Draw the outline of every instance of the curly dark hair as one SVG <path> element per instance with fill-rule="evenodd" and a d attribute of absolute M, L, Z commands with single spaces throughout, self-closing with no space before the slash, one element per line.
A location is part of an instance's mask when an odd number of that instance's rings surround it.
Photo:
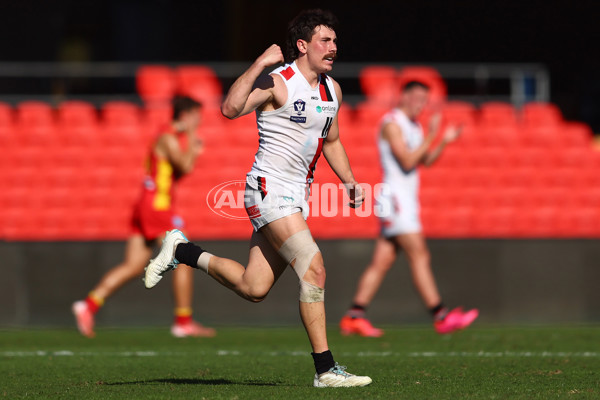
<path fill-rule="evenodd" d="M 285 60 L 288 64 L 299 57 L 299 50 L 296 43 L 301 38 L 309 43 L 314 33 L 315 28 L 321 25 L 325 26 L 335 31 L 338 25 L 338 20 L 330 11 L 318 9 L 312 9 L 303 11 L 294 18 L 288 25 L 285 52 Z"/>

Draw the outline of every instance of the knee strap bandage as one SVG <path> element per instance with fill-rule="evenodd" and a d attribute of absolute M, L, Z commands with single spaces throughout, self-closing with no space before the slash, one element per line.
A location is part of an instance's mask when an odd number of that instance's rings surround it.
<path fill-rule="evenodd" d="M 300 301 L 309 303 L 314 302 L 324 301 L 324 289 L 318 287 L 303 280 L 303 278 L 310 266 L 311 261 L 320 250 L 313 240 L 309 230 L 308 229 L 296 233 L 286 240 L 279 250 L 279 253 L 289 265 L 295 260 L 293 269 L 297 274 L 299 278 L 300 290 Z"/>

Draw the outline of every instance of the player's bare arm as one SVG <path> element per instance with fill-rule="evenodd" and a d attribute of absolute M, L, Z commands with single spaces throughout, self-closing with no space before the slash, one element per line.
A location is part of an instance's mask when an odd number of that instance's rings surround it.
<path fill-rule="evenodd" d="M 163 135 L 159 140 L 156 150 L 158 154 L 163 156 L 168 159 L 168 160 L 178 174 L 189 174 L 193 169 L 196 158 L 200 154 L 202 147 L 200 140 L 193 133 L 188 133 L 188 146 L 184 151 L 180 146 L 177 138 L 171 135 Z"/>
<path fill-rule="evenodd" d="M 270 108 L 275 109 L 284 104 L 287 93 L 280 94 L 283 82 L 277 82 L 281 79 L 271 75 L 264 77 L 260 77 L 265 68 L 278 64 L 284 61 L 283 55 L 281 49 L 278 45 L 273 44 L 260 56 L 254 62 L 234 83 L 230 89 L 221 106 L 221 111 L 224 116 L 230 119 L 234 119 L 247 114 L 258 109 L 262 109 L 268 111 Z"/>
<path fill-rule="evenodd" d="M 438 146 L 437 146 L 431 151 L 427 153 L 424 161 L 424 165 L 429 166 L 436 162 L 439 158 L 443 152 L 447 145 L 455 141 L 460 135 L 462 131 L 462 126 L 449 126 L 445 131 L 442 139 Z"/>
<path fill-rule="evenodd" d="M 327 136 L 324 141 L 323 146 L 323 153 L 329 165 L 341 181 L 347 187 L 350 198 L 350 206 L 359 205 L 364 198 L 364 190 L 358 186 L 356 179 L 354 177 L 346 151 L 340 139 L 339 133 L 338 116 L 336 115 Z M 340 86 L 336 81 L 332 80 L 333 82 L 337 98 L 340 105 L 342 104 L 342 94 Z"/>
<path fill-rule="evenodd" d="M 430 147 L 435 137 L 435 132 L 429 131 L 423 142 L 419 147 L 412 151 L 407 147 L 403 137 L 402 130 L 399 125 L 393 122 L 389 122 L 383 126 L 382 133 L 382 138 L 389 143 L 393 154 L 404 170 L 409 171 L 417 167 L 422 162 L 423 162 Z"/>

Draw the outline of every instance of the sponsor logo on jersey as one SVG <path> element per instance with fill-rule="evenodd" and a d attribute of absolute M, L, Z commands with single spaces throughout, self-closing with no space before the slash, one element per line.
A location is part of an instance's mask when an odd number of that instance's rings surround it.
<path fill-rule="evenodd" d="M 327 105 L 325 106 L 318 106 L 317 105 L 316 110 L 318 113 L 322 113 L 333 115 L 337 112 L 337 107 L 335 106 L 331 106 Z"/>
<path fill-rule="evenodd" d="M 311 96 L 311 100 L 317 100 L 317 101 L 321 99 L 317 96 Z"/>
<path fill-rule="evenodd" d="M 293 114 L 294 115 L 290 116 L 290 120 L 297 123 L 306 123 L 306 102 L 301 99 L 297 99 L 293 104 L 294 110 L 293 109 Z"/>

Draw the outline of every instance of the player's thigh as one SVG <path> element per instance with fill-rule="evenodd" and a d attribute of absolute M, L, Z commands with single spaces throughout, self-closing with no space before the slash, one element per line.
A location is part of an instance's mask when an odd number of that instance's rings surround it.
<path fill-rule="evenodd" d="M 127 241 L 125 252 L 125 264 L 130 267 L 140 271 L 140 273 L 147 264 L 152 255 L 152 242 L 148 242 L 141 234 L 134 234 Z"/>
<path fill-rule="evenodd" d="M 428 257 L 429 254 L 425 238 L 423 234 L 419 232 L 420 233 L 410 233 L 398 235 L 394 238 L 398 246 L 402 248 L 406 253 L 408 257 L 412 259 L 420 257 Z"/>
<path fill-rule="evenodd" d="M 303 217 L 301 211 L 270 222 L 259 230 L 265 237 L 268 241 L 275 249 L 279 250 L 285 241 L 298 232 L 309 229 L 307 224 Z"/>
<path fill-rule="evenodd" d="M 326 274 L 322 254 L 314 242 L 302 213 L 298 212 L 272 222 L 261 229 L 265 236 L 286 262 L 290 264 L 300 279 L 319 286 L 324 285 Z M 296 237 L 293 241 L 288 244 L 285 252 L 281 252 L 282 245 L 299 232 L 303 232 L 304 234 Z"/>
<path fill-rule="evenodd" d="M 249 260 L 244 276 L 244 280 L 251 285 L 259 285 L 269 289 L 278 279 L 286 268 L 287 264 L 269 242 L 261 231 L 253 232 L 250 243 Z"/>

